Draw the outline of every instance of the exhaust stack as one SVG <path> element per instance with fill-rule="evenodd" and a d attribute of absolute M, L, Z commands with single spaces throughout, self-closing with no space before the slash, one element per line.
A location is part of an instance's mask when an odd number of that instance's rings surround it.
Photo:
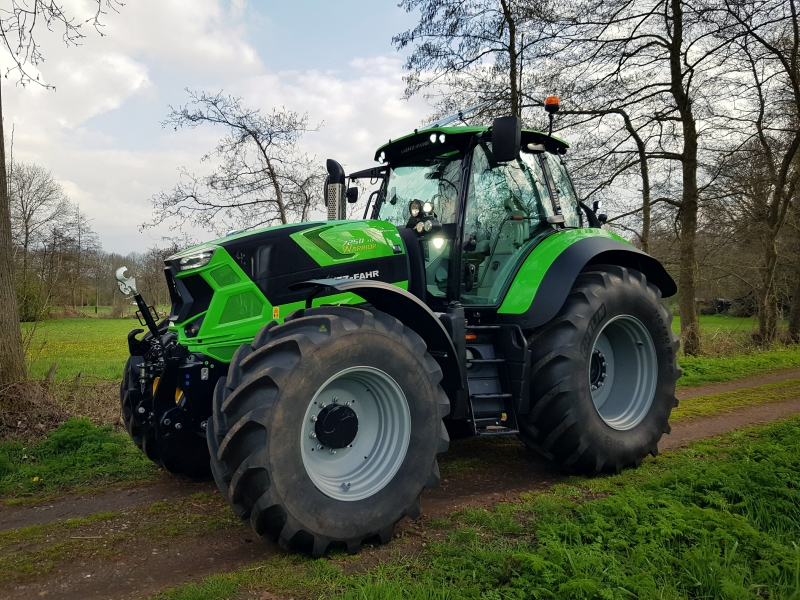
<path fill-rule="evenodd" d="M 345 173 L 343 167 L 336 161 L 332 159 L 328 159 L 326 165 L 328 173 L 325 186 L 325 198 L 328 211 L 328 220 L 346 220 L 346 196 Z"/>

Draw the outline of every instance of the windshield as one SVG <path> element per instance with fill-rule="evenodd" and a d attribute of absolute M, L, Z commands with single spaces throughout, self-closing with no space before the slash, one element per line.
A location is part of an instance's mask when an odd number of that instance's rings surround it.
<path fill-rule="evenodd" d="M 405 227 L 410 218 L 409 205 L 412 200 L 432 203 L 434 212 L 441 224 L 454 223 L 461 170 L 461 162 L 460 153 L 456 153 L 451 157 L 439 157 L 422 161 L 414 165 L 391 168 L 386 188 L 386 197 L 379 207 L 378 218 L 389 222 L 398 227 Z"/>

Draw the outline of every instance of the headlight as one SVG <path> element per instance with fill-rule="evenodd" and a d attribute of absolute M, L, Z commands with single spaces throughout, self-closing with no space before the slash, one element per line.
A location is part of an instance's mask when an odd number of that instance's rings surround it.
<path fill-rule="evenodd" d="M 409 206 L 409 212 L 412 217 L 417 217 L 419 214 L 422 207 L 421 203 L 417 200 L 412 200 Z"/>
<path fill-rule="evenodd" d="M 444 143 L 446 138 L 445 135 L 446 134 L 440 134 L 438 137 L 438 139 L 440 143 Z"/>
<path fill-rule="evenodd" d="M 386 159 L 386 156 L 384 151 L 382 151 L 379 156 L 378 159 L 378 160 L 381 164 L 385 163 Z"/>
<path fill-rule="evenodd" d="M 432 133 L 429 137 L 431 143 L 436 143 L 437 139 L 437 135 L 436 133 Z"/>
<path fill-rule="evenodd" d="M 180 270 L 182 271 L 202 267 L 208 264 L 213 256 L 215 250 L 211 249 L 208 249 L 188 255 L 179 259 L 178 264 Z"/>
<path fill-rule="evenodd" d="M 425 202 L 422 207 L 423 212 L 426 214 L 430 214 L 433 210 L 433 206 L 431 202 Z"/>

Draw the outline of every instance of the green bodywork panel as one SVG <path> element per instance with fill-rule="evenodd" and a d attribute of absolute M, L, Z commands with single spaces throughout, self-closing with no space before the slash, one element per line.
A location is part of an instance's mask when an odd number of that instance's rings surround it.
<path fill-rule="evenodd" d="M 328 222 L 323 225 L 291 234 L 291 238 L 321 266 L 329 266 L 346 262 L 379 258 L 404 253 L 404 248 L 397 227 L 385 221 L 372 220 L 368 221 L 336 221 Z"/>
<path fill-rule="evenodd" d="M 305 307 L 303 300 L 274 307 L 255 283 L 240 267 L 220 243 L 250 236 L 268 230 L 280 229 L 289 226 L 279 226 L 229 236 L 193 247 L 171 256 L 170 261 L 206 249 L 215 251 L 208 265 L 180 272 L 175 276 L 179 279 L 200 275 L 213 290 L 213 296 L 207 310 L 194 315 L 184 322 L 170 324 L 170 330 L 178 333 L 178 342 L 192 352 L 202 353 L 224 362 L 229 362 L 238 347 L 251 341 L 264 325 L 273 320 L 280 322 L 291 312 Z M 358 269 L 358 263 L 366 260 L 405 253 L 397 227 L 383 221 L 340 221 L 311 224 L 310 228 L 290 235 L 321 267 L 351 262 Z M 314 298 L 312 306 L 358 304 L 365 301 L 351 292 Z M 186 326 L 201 322 L 198 334 L 192 337 L 186 336 Z M 397 287 L 408 290 L 408 281 L 394 282 Z M 370 273 L 357 273 L 353 276 L 371 277 Z"/>
<path fill-rule="evenodd" d="M 604 237 L 626 243 L 628 242 L 616 234 L 605 230 L 593 228 L 562 230 L 547 237 L 537 245 L 524 261 L 517 273 L 497 313 L 514 315 L 524 313 L 529 309 L 545 275 L 555 260 L 564 250 L 577 241 L 591 237 Z"/>

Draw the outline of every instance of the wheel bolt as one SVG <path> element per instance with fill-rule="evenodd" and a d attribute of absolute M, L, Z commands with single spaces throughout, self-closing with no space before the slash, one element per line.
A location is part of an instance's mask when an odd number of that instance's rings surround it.
<path fill-rule="evenodd" d="M 333 404 L 334 403 L 338 403 L 339 400 L 338 397 L 334 396 L 332 399 Z"/>
<path fill-rule="evenodd" d="M 317 434 L 313 431 L 311 431 L 309 435 L 310 439 L 311 437 L 312 439 L 317 437 Z"/>
<path fill-rule="evenodd" d="M 330 455 L 336 454 L 336 450 L 334 449 L 330 449 L 329 453 L 332 454 Z"/>
<path fill-rule="evenodd" d="M 317 416 L 313 415 L 312 415 L 310 419 L 312 423 L 317 421 Z"/>
<path fill-rule="evenodd" d="M 175 429 L 178 430 L 182 429 L 182 424 L 179 422 L 175 424 Z"/>
<path fill-rule="evenodd" d="M 592 391 L 594 391 L 598 389 L 598 386 L 596 385 L 592 385 L 591 388 Z"/>
<path fill-rule="evenodd" d="M 171 420 L 169 419 L 165 419 L 164 421 L 164 425 L 167 426 L 169 426 L 171 424 Z"/>
<path fill-rule="evenodd" d="M 324 450 L 324 446 L 320 444 L 320 445 L 317 446 L 317 450 Z"/>
<path fill-rule="evenodd" d="M 346 401 L 346 406 L 349 407 L 351 407 L 353 405 L 353 401 L 348 401 L 347 403 Z"/>
<path fill-rule="evenodd" d="M 137 409 L 137 411 L 139 414 L 143 414 L 145 412 L 145 408 L 141 406 Z"/>
<path fill-rule="evenodd" d="M 322 402 L 319 403 L 320 408 L 324 408 L 326 405 L 326 403 Z"/>
<path fill-rule="evenodd" d="M 204 430 L 207 428 L 207 421 L 202 421 L 200 425 L 201 429 Z"/>

